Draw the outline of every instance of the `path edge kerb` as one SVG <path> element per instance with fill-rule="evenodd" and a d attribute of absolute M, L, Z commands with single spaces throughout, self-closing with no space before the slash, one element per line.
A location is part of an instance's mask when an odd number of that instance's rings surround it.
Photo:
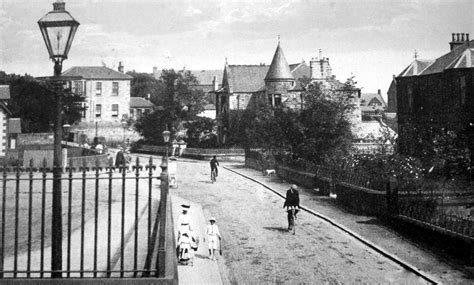
<path fill-rule="evenodd" d="M 415 273 L 419 276 L 431 283 L 436 284 L 441 284 L 441 282 L 431 275 L 423 271 L 416 268 L 407 262 L 403 260 L 398 257 L 392 255 L 387 251 L 379 246 L 364 238 L 359 235 L 351 230 L 342 225 L 341 225 L 320 213 L 319 213 L 308 208 L 303 205 L 300 205 L 300 209 L 312 214 L 318 217 L 345 232 L 363 243 L 373 249 L 377 252 L 390 259 L 401 266 Z M 228 167 L 223 166 L 223 168 L 255 182 L 266 188 L 275 194 L 279 196 L 284 199 L 286 198 L 280 193 L 264 183 L 252 177 L 246 175 Z"/>

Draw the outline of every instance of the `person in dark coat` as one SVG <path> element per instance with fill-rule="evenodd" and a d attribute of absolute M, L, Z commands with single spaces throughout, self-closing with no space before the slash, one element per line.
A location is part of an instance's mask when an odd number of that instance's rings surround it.
<path fill-rule="evenodd" d="M 125 162 L 126 164 L 125 157 L 123 149 L 121 149 L 117 152 L 115 162 L 115 167 L 117 168 L 121 167 L 125 167 Z"/>
<path fill-rule="evenodd" d="M 287 207 L 288 221 L 288 230 L 292 230 L 294 225 L 294 220 L 299 210 L 300 199 L 299 198 L 299 194 L 297 190 L 297 186 L 293 184 L 289 190 L 287 190 L 286 194 L 286 198 L 284 203 L 283 208 Z M 293 217 L 293 213 L 294 211 L 294 215 Z"/>

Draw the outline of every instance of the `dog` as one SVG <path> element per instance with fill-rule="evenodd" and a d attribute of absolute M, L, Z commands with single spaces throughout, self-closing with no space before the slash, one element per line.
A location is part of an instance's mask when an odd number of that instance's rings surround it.
<path fill-rule="evenodd" d="M 266 176 L 275 176 L 276 174 L 276 173 L 275 169 L 267 169 L 266 172 Z"/>

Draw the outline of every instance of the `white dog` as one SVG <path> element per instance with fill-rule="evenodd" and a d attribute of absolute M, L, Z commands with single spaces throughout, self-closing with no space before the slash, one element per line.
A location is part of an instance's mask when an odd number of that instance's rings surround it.
<path fill-rule="evenodd" d="M 266 176 L 275 176 L 276 174 L 276 173 L 275 169 L 267 169 L 266 172 Z"/>

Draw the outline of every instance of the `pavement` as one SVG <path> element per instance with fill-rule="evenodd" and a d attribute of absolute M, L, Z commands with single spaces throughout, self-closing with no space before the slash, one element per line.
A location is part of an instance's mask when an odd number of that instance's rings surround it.
<path fill-rule="evenodd" d="M 431 253 L 417 244 L 413 243 L 386 226 L 374 216 L 366 216 L 354 213 L 338 206 L 335 199 L 330 197 L 319 195 L 317 189 L 309 189 L 299 186 L 301 206 L 305 208 L 310 212 L 317 215 L 328 222 L 342 229 L 372 247 L 394 257 L 396 259 L 407 264 L 413 269 L 422 273 L 437 283 L 456 283 L 471 279 L 466 273 L 461 271 L 457 265 L 453 264 L 449 261 Z M 263 175 L 261 171 L 254 170 L 237 164 L 232 165 L 228 164 L 225 168 L 233 172 L 241 175 L 262 185 L 276 194 L 284 197 L 291 184 L 293 184 L 274 176 L 270 177 Z"/>
<path fill-rule="evenodd" d="M 210 217 L 205 217 L 202 207 L 198 204 L 175 195 L 171 195 L 171 199 L 173 212 L 173 218 L 175 222 L 175 235 L 177 238 L 177 229 L 176 222 L 181 211 L 181 205 L 188 202 L 191 206 L 188 214 L 191 216 L 191 228 L 198 237 L 200 241 L 198 249 L 195 255 L 193 265 L 178 265 L 178 276 L 180 284 L 223 284 L 217 262 L 212 260 L 208 259 L 208 249 L 207 242 L 202 241 L 205 234 L 205 230 L 208 223 L 207 219 Z"/>

